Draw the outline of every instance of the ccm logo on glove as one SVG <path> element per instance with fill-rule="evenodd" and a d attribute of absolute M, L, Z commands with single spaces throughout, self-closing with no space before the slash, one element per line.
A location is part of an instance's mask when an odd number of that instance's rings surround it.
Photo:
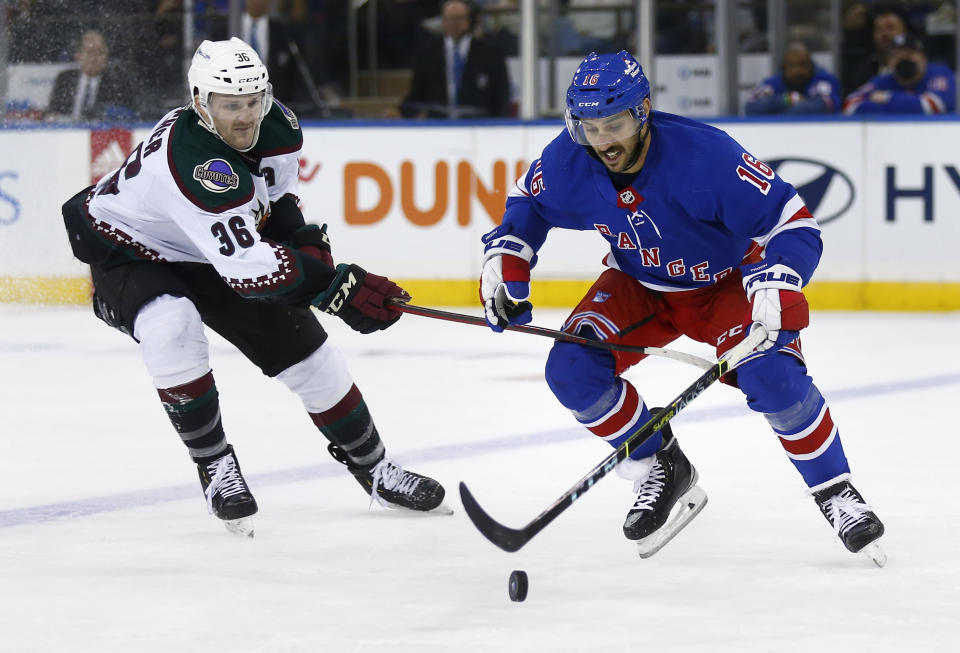
<path fill-rule="evenodd" d="M 358 282 L 358 280 L 351 270 L 346 276 L 330 301 L 326 310 L 331 313 L 336 314 L 343 306 L 349 297 L 352 289 Z"/>

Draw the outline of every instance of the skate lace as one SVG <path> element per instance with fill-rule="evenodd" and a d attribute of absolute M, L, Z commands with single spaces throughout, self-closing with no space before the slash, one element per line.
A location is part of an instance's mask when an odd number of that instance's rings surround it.
<path fill-rule="evenodd" d="M 666 479 L 666 473 L 664 468 L 658 461 L 646 477 L 637 481 L 634 486 L 634 491 L 639 493 L 633 507 L 633 510 L 652 510 L 662 491 L 665 485 Z"/>
<path fill-rule="evenodd" d="M 827 511 L 837 537 L 842 537 L 855 525 L 868 519 L 867 514 L 873 509 L 855 496 L 848 487 L 824 502 L 824 506 Z"/>
<path fill-rule="evenodd" d="M 372 488 L 370 506 L 375 502 L 383 506 L 388 506 L 388 502 L 377 491 L 380 487 L 384 490 L 411 496 L 419 484 L 421 479 L 416 475 L 405 470 L 391 461 L 385 459 L 372 469 Z"/>
<path fill-rule="evenodd" d="M 212 514 L 214 512 L 213 499 L 218 493 L 225 498 L 247 491 L 246 485 L 237 468 L 234 456 L 227 454 L 207 466 L 208 473 L 213 472 L 210 482 L 205 491 L 205 495 L 207 500 L 208 512 Z"/>

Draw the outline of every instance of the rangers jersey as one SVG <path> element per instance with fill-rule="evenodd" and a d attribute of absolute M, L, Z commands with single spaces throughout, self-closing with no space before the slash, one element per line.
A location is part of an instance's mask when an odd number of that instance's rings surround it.
<path fill-rule="evenodd" d="M 840 107 L 840 86 L 837 78 L 822 68 L 817 67 L 802 91 L 794 93 L 787 87 L 782 73 L 778 73 L 765 79 L 752 91 L 745 104 L 746 115 L 756 115 L 786 113 L 836 113 Z"/>
<path fill-rule="evenodd" d="M 616 189 L 604 165 L 563 132 L 548 145 L 509 194 L 502 225 L 483 238 L 493 243 L 493 236 L 512 234 L 538 250 L 553 227 L 597 232 L 611 247 L 603 262 L 632 276 L 648 288 L 667 292 L 703 288 L 732 273 L 740 264 L 766 259 L 792 267 L 808 282 L 822 252 L 819 227 L 792 186 L 723 131 L 698 122 L 658 111 L 650 119 L 650 147 L 642 169 L 630 186 Z"/>
<path fill-rule="evenodd" d="M 332 269 L 285 245 L 261 238 L 258 231 L 269 217 L 271 204 L 288 194 L 296 196 L 302 135 L 296 116 L 276 100 L 262 122 L 256 144 L 249 152 L 239 153 L 206 129 L 190 107 L 181 108 L 168 113 L 118 169 L 107 175 L 93 189 L 88 207 L 89 219 L 97 233 L 137 261 L 210 263 L 233 289 L 242 295 L 291 303 L 290 296 L 297 295 L 297 303 L 307 303 L 308 296 L 324 289 L 333 275 Z"/>
<path fill-rule="evenodd" d="M 848 96 L 844 103 L 843 114 L 848 115 L 862 115 L 870 113 L 936 114 L 953 113 L 956 105 L 954 73 L 946 66 L 938 63 L 928 63 L 924 77 L 913 87 L 900 86 L 892 72 L 875 76 Z M 886 101 L 879 102 L 872 99 L 874 91 L 886 95 Z"/>

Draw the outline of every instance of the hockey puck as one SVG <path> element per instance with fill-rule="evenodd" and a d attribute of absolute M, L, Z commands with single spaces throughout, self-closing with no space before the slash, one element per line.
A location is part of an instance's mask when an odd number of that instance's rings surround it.
<path fill-rule="evenodd" d="M 525 600 L 528 590 L 528 578 L 526 572 L 522 570 L 515 570 L 511 572 L 508 585 L 510 600 L 517 602 L 521 602 Z"/>

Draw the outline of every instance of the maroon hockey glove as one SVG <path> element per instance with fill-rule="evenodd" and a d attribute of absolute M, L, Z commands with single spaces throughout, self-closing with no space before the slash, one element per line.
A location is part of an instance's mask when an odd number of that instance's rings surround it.
<path fill-rule="evenodd" d="M 336 267 L 337 274 L 328 288 L 310 303 L 320 310 L 338 316 L 353 329 L 361 333 L 369 333 L 388 328 L 400 318 L 402 313 L 386 301 L 391 298 L 409 302 L 410 296 L 407 292 L 385 277 L 372 274 L 353 264 L 341 264 Z"/>
<path fill-rule="evenodd" d="M 320 228 L 315 223 L 298 228 L 294 233 L 290 242 L 291 246 L 320 260 L 327 265 L 334 268 L 334 260 L 332 256 L 330 239 L 326 231 L 328 225 L 324 224 Z"/>
<path fill-rule="evenodd" d="M 809 325 L 809 310 L 807 302 L 802 292 L 802 278 L 791 268 L 782 264 L 768 265 L 764 263 L 743 267 L 743 285 L 751 305 L 744 320 L 745 332 L 749 332 L 753 324 L 762 324 L 767 331 L 767 339 L 757 347 L 757 351 L 765 351 L 772 348 L 786 345 L 799 335 L 799 331 Z"/>

